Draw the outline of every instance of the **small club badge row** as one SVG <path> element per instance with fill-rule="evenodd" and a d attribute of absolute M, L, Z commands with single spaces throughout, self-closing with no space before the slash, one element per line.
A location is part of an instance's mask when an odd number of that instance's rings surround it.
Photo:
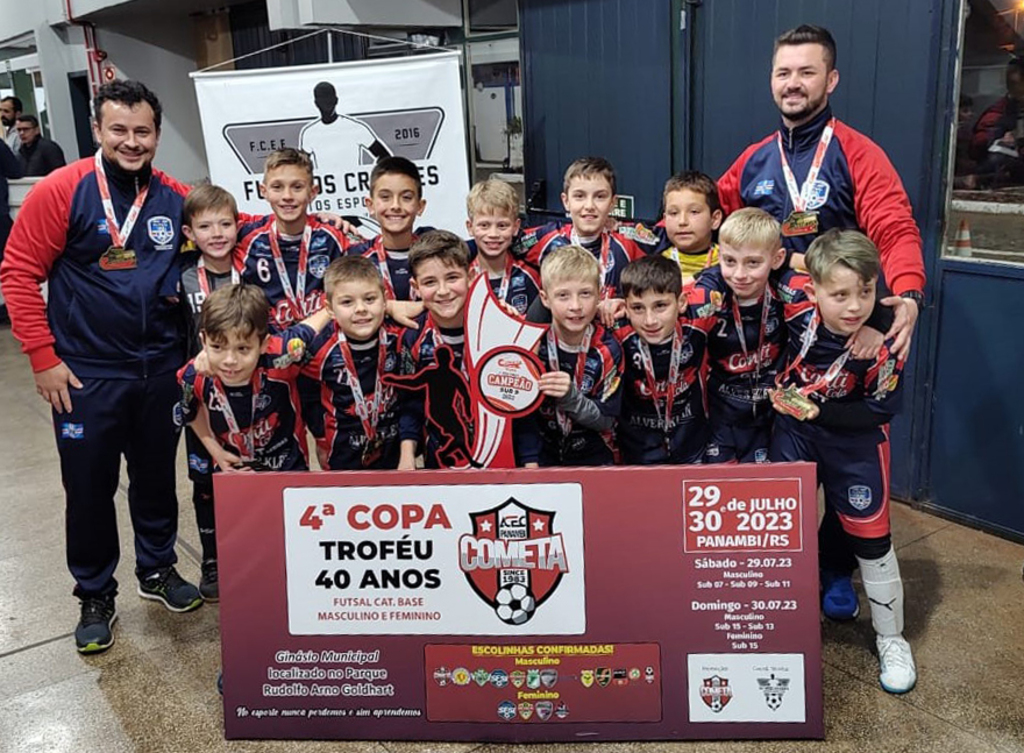
<path fill-rule="evenodd" d="M 542 722 L 554 717 L 560 720 L 566 719 L 569 715 L 569 706 L 564 702 L 560 702 L 556 705 L 553 701 L 521 702 L 517 705 L 513 700 L 503 700 L 497 707 L 497 716 L 504 721 L 512 721 L 520 716 L 524 722 L 534 718 Z"/>
<path fill-rule="evenodd" d="M 433 672 L 434 681 L 441 687 L 452 685 L 462 687 L 475 683 L 479 687 L 492 686 L 499 689 L 509 686 L 534 690 L 552 688 L 560 681 L 577 681 L 585 687 L 623 686 L 641 681 L 651 684 L 655 682 L 656 674 L 654 666 L 647 666 L 642 671 L 639 667 L 625 668 L 600 667 L 593 669 L 581 669 L 578 674 L 560 676 L 557 670 L 552 668 L 505 671 L 501 669 L 490 670 L 479 668 L 473 671 L 463 667 L 454 668 L 438 667 Z"/>

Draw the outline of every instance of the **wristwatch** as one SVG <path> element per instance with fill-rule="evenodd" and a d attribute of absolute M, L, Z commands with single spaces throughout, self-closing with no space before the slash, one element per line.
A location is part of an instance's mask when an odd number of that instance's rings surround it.
<path fill-rule="evenodd" d="M 924 294 L 920 291 L 906 291 L 900 294 L 900 297 L 909 299 L 915 301 L 919 310 L 924 308 Z"/>

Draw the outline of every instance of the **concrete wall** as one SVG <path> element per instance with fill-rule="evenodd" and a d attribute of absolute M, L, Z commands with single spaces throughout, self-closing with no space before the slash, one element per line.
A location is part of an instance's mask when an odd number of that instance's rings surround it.
<path fill-rule="evenodd" d="M 61 145 L 69 162 L 75 158 L 78 152 L 68 79 L 68 74 L 88 70 L 82 29 L 78 27 L 54 28 L 43 22 L 35 30 L 36 44 L 46 97 L 52 139 Z"/>

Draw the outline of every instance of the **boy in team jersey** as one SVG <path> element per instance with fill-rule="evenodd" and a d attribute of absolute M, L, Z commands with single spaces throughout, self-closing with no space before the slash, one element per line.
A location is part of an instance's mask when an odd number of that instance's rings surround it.
<path fill-rule="evenodd" d="M 184 309 L 189 359 L 194 357 L 201 351 L 200 324 L 203 303 L 212 292 L 238 282 L 238 273 L 232 266 L 232 254 L 237 241 L 238 219 L 237 205 L 232 195 L 221 187 L 207 184 L 193 188 L 185 198 L 183 213 L 183 232 L 199 251 L 181 271 L 179 299 Z M 185 427 L 185 434 L 189 477 L 193 484 L 193 502 L 202 551 L 200 592 L 206 601 L 218 601 L 219 593 L 212 479 L 212 458 L 191 427 Z"/>
<path fill-rule="evenodd" d="M 618 421 L 617 436 L 624 464 L 690 464 L 703 462 L 708 435 L 704 398 L 703 371 L 707 333 L 711 320 L 690 321 L 685 315 L 685 301 L 678 264 L 666 257 L 655 255 L 631 262 L 624 270 L 621 278 L 629 325 L 616 328 L 615 335 L 623 350 L 624 382 L 621 414 Z"/>
<path fill-rule="evenodd" d="M 400 330 L 385 321 L 386 290 L 378 268 L 368 257 L 348 256 L 331 262 L 324 277 L 327 303 L 334 321 L 309 342 L 309 359 L 301 372 L 319 382 L 325 432 L 317 441 L 319 461 L 322 468 L 333 470 L 392 469 L 398 466 L 400 442 L 398 436 L 398 400 L 394 388 L 384 380 L 388 374 L 398 374 L 400 362 Z"/>
<path fill-rule="evenodd" d="M 889 515 L 889 454 L 887 424 L 899 409 L 903 363 L 892 351 L 892 340 L 885 342 L 876 358 L 860 359 L 851 355 L 850 339 L 866 326 L 875 304 L 880 265 L 878 250 L 867 237 L 858 231 L 833 229 L 814 239 L 804 259 L 812 281 L 807 290 L 812 307 L 792 312 L 787 318 L 789 337 L 786 369 L 780 373 L 770 399 L 777 413 L 771 441 L 771 461 L 814 461 L 824 490 L 826 513 L 839 521 L 855 554 L 870 607 L 880 666 L 880 683 L 887 692 L 900 694 L 911 690 L 916 682 L 916 668 L 910 646 L 902 635 L 904 624 L 904 593 L 897 560 L 892 544 Z"/>
<path fill-rule="evenodd" d="M 602 286 L 602 269 L 591 251 L 577 245 L 556 247 L 547 253 L 541 266 L 542 288 L 539 298 L 551 313 L 552 323 L 538 347 L 538 355 L 549 370 L 540 377 L 539 386 L 545 398 L 535 415 L 541 439 L 540 466 L 588 466 L 611 465 L 618 459 L 613 432 L 621 402 L 622 350 L 612 333 L 596 321 Z"/>
<path fill-rule="evenodd" d="M 487 274 L 489 284 L 496 297 L 521 315 L 525 314 L 539 293 L 539 280 L 534 270 L 512 257 L 511 248 L 520 228 L 518 195 L 510 185 L 501 180 L 491 179 L 474 184 L 467 198 L 467 229 L 472 238 L 476 253 L 470 267 L 471 277 Z"/>
<path fill-rule="evenodd" d="M 364 200 L 370 215 L 379 223 L 380 232 L 375 238 L 353 246 L 348 253 L 368 257 L 378 266 L 389 300 L 410 301 L 415 295 L 410 283 L 409 252 L 417 236 L 414 230 L 415 221 L 423 214 L 427 202 L 422 198 L 423 186 L 419 170 L 413 162 L 403 157 L 388 156 L 379 160 L 370 174 L 370 195 Z"/>

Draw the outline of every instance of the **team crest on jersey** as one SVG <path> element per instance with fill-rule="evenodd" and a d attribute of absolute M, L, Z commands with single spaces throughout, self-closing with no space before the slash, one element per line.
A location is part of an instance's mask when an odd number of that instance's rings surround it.
<path fill-rule="evenodd" d="M 813 182 L 810 190 L 810 194 L 806 207 L 808 211 L 813 211 L 823 206 L 826 202 L 829 196 L 830 190 L 830 185 L 822 180 L 818 179 Z"/>
<path fill-rule="evenodd" d="M 770 335 L 778 328 L 779 322 L 776 317 L 769 317 L 765 323 L 765 335 Z"/>
<path fill-rule="evenodd" d="M 461 536 L 459 543 L 459 565 L 475 593 L 493 609 L 498 619 L 509 625 L 524 625 L 535 615 L 536 609 L 554 593 L 569 567 L 562 535 L 553 531 L 554 512 L 533 509 L 511 497 L 497 507 L 469 515 L 473 528 L 472 533 Z"/>
<path fill-rule="evenodd" d="M 848 500 L 850 505 L 855 509 L 862 511 L 868 508 L 872 502 L 872 493 L 870 487 L 863 485 L 855 485 L 848 488 Z"/>
<path fill-rule="evenodd" d="M 679 363 L 684 364 L 688 362 L 692 359 L 694 352 L 693 348 L 691 344 L 687 343 L 681 348 L 679 356 Z"/>
<path fill-rule="evenodd" d="M 156 245 L 158 250 L 167 250 L 170 246 L 171 242 L 174 238 L 174 228 L 172 220 L 168 217 L 164 216 L 157 216 L 148 219 L 147 224 L 148 234 L 150 238 Z"/>
<path fill-rule="evenodd" d="M 318 279 L 322 279 L 325 273 L 329 263 L 329 257 L 325 255 L 312 256 L 309 260 L 308 265 L 309 272 Z"/>
<path fill-rule="evenodd" d="M 774 189 L 774 180 L 770 179 L 766 179 L 758 182 L 755 187 L 753 194 L 754 197 L 766 196 L 772 193 Z"/>

